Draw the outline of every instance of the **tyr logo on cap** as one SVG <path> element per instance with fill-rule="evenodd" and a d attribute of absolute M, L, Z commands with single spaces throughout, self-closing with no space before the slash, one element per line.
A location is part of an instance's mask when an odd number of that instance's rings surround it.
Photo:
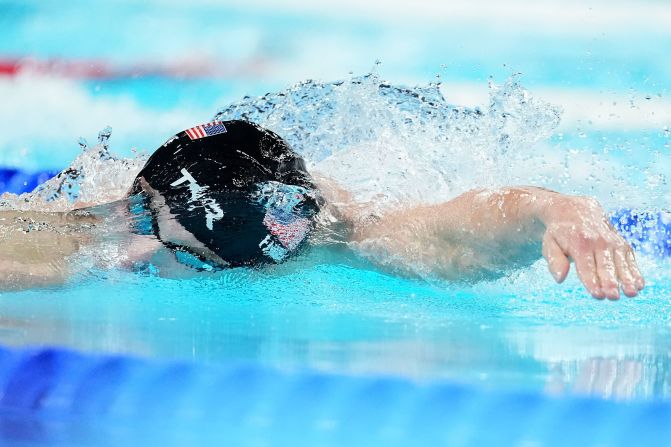
<path fill-rule="evenodd" d="M 190 210 L 196 209 L 198 201 L 205 211 L 206 217 L 206 225 L 209 230 L 213 230 L 213 223 L 223 218 L 224 212 L 216 201 L 206 195 L 208 187 L 199 185 L 191 174 L 186 169 L 182 168 L 181 172 L 183 176 L 169 185 L 173 187 L 183 184 L 187 181 L 191 196 L 189 200 L 190 206 Z"/>

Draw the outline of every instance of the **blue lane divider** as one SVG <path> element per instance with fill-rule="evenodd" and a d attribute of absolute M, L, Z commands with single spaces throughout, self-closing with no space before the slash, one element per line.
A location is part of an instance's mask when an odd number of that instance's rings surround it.
<path fill-rule="evenodd" d="M 243 365 L 219 367 L 180 363 L 162 363 L 123 357 L 88 355 L 60 349 L 20 350 L 0 348 L 0 445 L 182 446 L 187 445 L 285 446 L 299 447 L 330 446 L 408 446 L 412 445 L 487 446 L 537 445 L 542 446 L 666 446 L 671 440 L 671 402 L 658 401 L 626 403 L 586 398 L 552 398 L 539 393 L 483 390 L 473 387 L 444 383 L 420 384 L 401 379 L 345 376 L 315 372 L 281 372 L 257 365 Z"/>
<path fill-rule="evenodd" d="M 653 211 L 643 210 L 621 209 L 610 214 L 610 220 L 612 224 L 632 246 L 635 250 L 655 255 L 661 257 L 671 257 L 671 211 Z"/>
<path fill-rule="evenodd" d="M 0 168 L 0 193 L 8 192 L 18 194 L 31 191 L 37 186 L 58 174 L 61 171 L 48 171 L 26 172 L 18 169 L 6 168 Z"/>

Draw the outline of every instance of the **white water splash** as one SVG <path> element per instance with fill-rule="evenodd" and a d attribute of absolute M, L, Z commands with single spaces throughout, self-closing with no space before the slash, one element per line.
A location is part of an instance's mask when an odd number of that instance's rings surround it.
<path fill-rule="evenodd" d="M 559 124 L 561 113 L 559 108 L 533 96 L 513 77 L 501 86 L 490 85 L 489 105 L 484 109 L 472 109 L 451 105 L 444 98 L 438 84 L 408 88 L 391 85 L 371 74 L 343 81 L 327 83 L 305 81 L 287 89 L 257 98 L 246 98 L 219 111 L 215 119 L 247 119 L 275 131 L 306 159 L 312 169 L 336 180 L 360 202 L 375 201 L 382 207 L 406 203 L 432 203 L 444 201 L 472 188 L 527 184 L 549 187 L 563 192 L 595 195 L 608 209 L 626 206 L 658 207 L 671 201 L 667 173 L 671 168 L 671 159 L 660 154 L 642 153 L 648 160 L 645 165 L 630 166 L 627 156 L 624 162 L 596 149 L 588 151 L 550 145 L 548 140 Z M 144 162 L 144 157 L 118 158 L 107 150 L 107 137 L 93 148 L 84 150 L 61 176 L 48 182 L 33 193 L 16 198 L 4 197 L 4 206 L 37 209 L 64 209 L 76 202 L 93 203 L 121 197 Z"/>
<path fill-rule="evenodd" d="M 406 88 L 389 85 L 372 74 L 343 82 L 323 83 L 307 81 L 284 91 L 229 106 L 216 115 L 217 119 L 249 119 L 273 130 L 283 137 L 303 156 L 314 169 L 336 180 L 362 201 L 379 200 L 391 203 L 406 202 L 434 202 L 444 200 L 473 187 L 502 185 L 513 182 L 512 172 L 503 175 L 502 166 L 522 164 L 531 154 L 528 149 L 541 140 L 548 138 L 559 123 L 560 112 L 558 108 L 532 97 L 513 79 L 501 88 L 492 87 L 490 108 L 486 111 L 456 107 L 445 102 L 437 83 L 424 87 Z"/>
<path fill-rule="evenodd" d="M 84 139 L 80 137 L 79 144 L 83 150 L 68 167 L 55 177 L 38 186 L 34 191 L 18 195 L 7 193 L 0 196 L 0 209 L 32 210 L 47 211 L 62 211 L 116 201 L 124 197 L 131 183 L 148 158 L 143 154 L 128 158 L 117 157 L 110 153 L 108 144 L 112 131 L 109 126 L 99 132 L 98 144 L 90 148 Z"/>
<path fill-rule="evenodd" d="M 249 98 L 220 110 L 215 119 L 248 119 L 273 130 L 286 139 L 308 162 L 313 169 L 336 180 L 359 201 L 376 201 L 382 206 L 404 203 L 433 203 L 447 200 L 472 188 L 523 184 L 549 187 L 567 193 L 594 195 L 608 208 L 628 206 L 661 206 L 671 200 L 671 191 L 652 184 L 666 181 L 664 170 L 670 167 L 671 161 L 645 154 L 649 159 L 644 168 L 634 168 L 596 149 L 590 151 L 551 145 L 548 140 L 560 123 L 561 109 L 533 96 L 513 77 L 501 86 L 491 85 L 488 108 L 472 109 L 451 105 L 444 98 L 438 84 L 409 88 L 389 85 L 373 74 L 340 82 L 325 83 L 306 81 L 285 90 L 254 99 Z"/>

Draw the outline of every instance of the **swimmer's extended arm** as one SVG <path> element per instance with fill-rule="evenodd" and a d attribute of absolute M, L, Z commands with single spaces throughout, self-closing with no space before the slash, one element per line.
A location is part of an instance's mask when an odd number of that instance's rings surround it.
<path fill-rule="evenodd" d="M 636 263 L 632 249 L 611 226 L 598 202 L 591 198 L 565 195 L 536 187 L 511 187 L 498 190 L 476 190 L 467 192 L 446 203 L 392 212 L 365 224 L 355 224 L 352 240 L 377 260 L 385 259 L 391 267 L 397 260 L 421 274 L 457 280 L 466 278 L 477 279 L 486 276 L 499 275 L 512 267 L 528 264 L 542 255 L 546 258 L 551 272 L 557 282 L 562 282 L 567 276 L 571 260 L 575 263 L 577 275 L 593 297 L 618 299 L 620 285 L 627 296 L 635 296 L 645 285 Z"/>
<path fill-rule="evenodd" d="M 17 290 L 38 287 L 54 287 L 62 285 L 74 274 L 92 266 L 99 268 L 131 268 L 138 263 L 153 261 L 153 256 L 162 249 L 162 245 L 154 236 L 145 236 L 124 232 L 125 225 L 119 226 L 109 225 L 104 228 L 108 231 L 91 232 L 92 226 L 101 227 L 105 219 L 89 210 L 67 212 L 0 211 L 0 291 Z M 79 253 L 85 246 L 92 263 L 75 262 L 73 256 Z M 102 248 L 103 241 L 117 248 L 108 253 Z M 114 215 L 111 210 L 107 210 L 106 220 L 112 219 Z M 170 272 L 177 269 L 169 265 L 165 272 Z"/>
<path fill-rule="evenodd" d="M 93 223 L 94 218 L 73 213 L 0 211 L 0 291 L 21 289 L 44 286 L 55 286 L 64 283 L 72 272 L 68 257 L 79 251 L 81 245 L 88 243 L 90 236 L 83 232 L 72 231 L 74 226 Z"/>

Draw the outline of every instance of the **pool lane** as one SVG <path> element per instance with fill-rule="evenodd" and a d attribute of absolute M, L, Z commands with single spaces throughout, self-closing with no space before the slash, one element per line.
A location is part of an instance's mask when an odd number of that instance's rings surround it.
<path fill-rule="evenodd" d="M 506 445 L 579 446 L 664 446 L 671 437 L 671 403 L 658 401 L 625 403 L 584 398 L 550 398 L 537 393 L 488 391 L 446 382 L 421 383 L 388 377 L 357 377 L 306 371 L 290 374 L 275 369 L 249 364 L 214 367 L 140 360 L 131 357 L 88 355 L 62 349 L 21 350 L 0 348 L 0 440 L 13 445 L 100 445 L 146 446 L 219 445 L 253 446 L 263 445 L 318 446 L 367 446 L 448 445 L 456 447 Z"/>

